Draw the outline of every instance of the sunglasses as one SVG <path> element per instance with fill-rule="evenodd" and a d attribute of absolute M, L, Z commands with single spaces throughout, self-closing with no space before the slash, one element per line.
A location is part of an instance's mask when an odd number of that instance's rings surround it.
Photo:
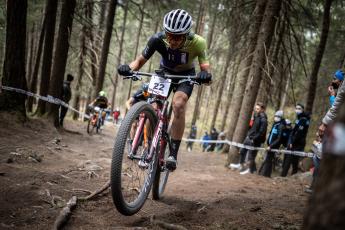
<path fill-rule="evenodd" d="M 185 39 L 186 35 L 182 34 L 183 35 L 179 35 L 168 33 L 166 33 L 167 37 L 167 39 L 171 41 L 171 40 L 176 41 L 181 41 Z"/>

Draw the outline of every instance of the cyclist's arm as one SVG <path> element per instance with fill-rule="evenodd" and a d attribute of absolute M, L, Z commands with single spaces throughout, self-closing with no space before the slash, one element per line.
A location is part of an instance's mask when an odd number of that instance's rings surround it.
<path fill-rule="evenodd" d="M 135 71 L 138 71 L 147 61 L 146 57 L 145 59 L 143 55 L 141 55 L 137 57 L 134 61 L 129 64 L 130 68 Z"/>

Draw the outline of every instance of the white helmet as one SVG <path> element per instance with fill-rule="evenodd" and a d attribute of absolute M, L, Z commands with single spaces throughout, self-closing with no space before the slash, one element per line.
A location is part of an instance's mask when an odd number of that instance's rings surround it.
<path fill-rule="evenodd" d="M 186 34 L 191 30 L 192 26 L 193 23 L 192 18 L 185 10 L 180 9 L 176 9 L 171 11 L 164 16 L 163 25 L 165 31 L 170 33 L 179 35 L 180 34 Z"/>
<path fill-rule="evenodd" d="M 279 117 L 282 118 L 283 116 L 283 112 L 284 111 L 280 110 L 275 113 L 275 117 Z"/>

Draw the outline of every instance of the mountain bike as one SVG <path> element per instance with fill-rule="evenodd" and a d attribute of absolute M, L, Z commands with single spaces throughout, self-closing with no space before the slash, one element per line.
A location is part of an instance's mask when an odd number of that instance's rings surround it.
<path fill-rule="evenodd" d="M 98 133 L 100 132 L 100 128 L 102 124 L 103 120 L 102 115 L 103 111 L 104 110 L 97 106 L 89 108 L 91 109 L 90 119 L 88 120 L 87 129 L 87 133 L 90 135 L 92 135 L 95 130 L 97 134 Z"/>
<path fill-rule="evenodd" d="M 144 204 L 152 187 L 152 195 L 153 199 L 158 200 L 162 198 L 169 175 L 169 171 L 166 167 L 166 160 L 168 157 L 171 149 L 171 145 L 168 130 L 172 109 L 169 105 L 168 97 L 173 85 L 188 82 L 191 84 L 200 84 L 195 80 L 196 76 L 187 76 L 167 75 L 160 71 L 156 71 L 156 73 L 133 72 L 133 76 L 125 77 L 125 79 L 142 80 L 142 76 L 151 77 L 148 91 L 152 96 L 146 101 L 138 102 L 132 106 L 124 118 L 118 131 L 114 146 L 111 165 L 111 188 L 113 201 L 118 211 L 124 215 L 132 215 L 138 212 Z M 177 83 L 171 82 L 173 80 L 179 81 Z"/>

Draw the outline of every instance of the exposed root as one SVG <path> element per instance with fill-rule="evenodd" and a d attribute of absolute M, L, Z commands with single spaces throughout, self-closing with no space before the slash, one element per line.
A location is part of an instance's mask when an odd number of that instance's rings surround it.
<path fill-rule="evenodd" d="M 94 197 L 99 194 L 103 192 L 110 187 L 110 180 L 108 181 L 99 189 L 95 191 L 89 195 L 85 197 L 78 198 L 79 200 L 83 200 L 83 201 L 92 199 Z"/>
<path fill-rule="evenodd" d="M 156 225 L 164 229 L 173 230 L 186 230 L 188 229 L 180 225 L 173 224 L 167 223 L 163 221 L 155 219 L 155 218 L 154 214 L 152 217 L 151 215 L 150 222 L 152 225 Z"/>
<path fill-rule="evenodd" d="M 77 198 L 76 196 L 72 196 L 72 198 L 68 201 L 66 205 L 61 211 L 58 217 L 57 218 L 54 223 L 53 230 L 57 230 L 62 228 L 67 222 L 71 214 L 77 203 Z"/>

